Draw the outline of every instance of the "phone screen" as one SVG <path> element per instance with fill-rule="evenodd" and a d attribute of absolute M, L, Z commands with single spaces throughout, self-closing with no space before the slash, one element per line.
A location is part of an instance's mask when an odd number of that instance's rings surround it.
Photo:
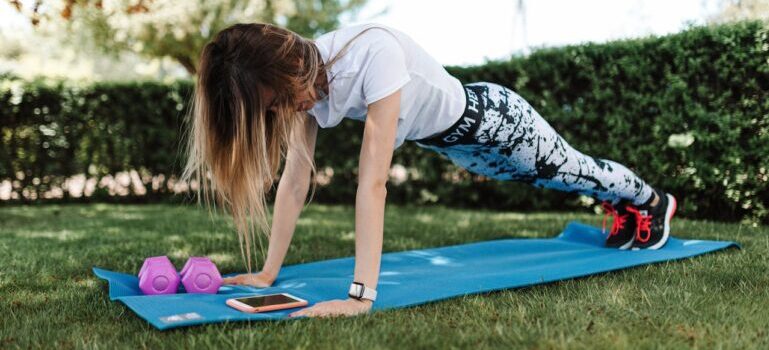
<path fill-rule="evenodd" d="M 252 297 L 242 298 L 237 298 L 236 300 L 247 305 L 254 307 L 260 307 L 298 302 L 299 300 L 289 297 L 283 294 L 274 294 L 272 295 L 256 296 Z"/>

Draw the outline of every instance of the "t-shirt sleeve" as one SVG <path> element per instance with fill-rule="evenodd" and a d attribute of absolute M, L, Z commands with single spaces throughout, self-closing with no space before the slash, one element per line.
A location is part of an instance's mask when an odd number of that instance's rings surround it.
<path fill-rule="evenodd" d="M 371 52 L 366 67 L 363 77 L 363 96 L 367 106 L 393 93 L 410 81 L 410 76 L 407 68 L 405 55 L 402 48 L 395 37 L 388 33 L 384 33 L 370 47 Z"/>

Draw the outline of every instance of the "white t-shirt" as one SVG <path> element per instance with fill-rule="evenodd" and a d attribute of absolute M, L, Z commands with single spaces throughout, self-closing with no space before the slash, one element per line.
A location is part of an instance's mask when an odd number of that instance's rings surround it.
<path fill-rule="evenodd" d="M 419 139 L 435 135 L 447 129 L 457 121 L 464 112 L 466 101 L 464 88 L 459 80 L 448 73 L 445 68 L 407 35 L 393 28 L 375 23 L 368 23 L 346 27 L 323 34 L 314 40 L 320 51 L 323 61 L 327 62 L 337 54 L 348 40 L 370 26 L 383 27 L 368 30 L 350 44 L 341 58 L 328 70 L 329 96 L 317 102 L 308 112 L 316 119 L 320 127 L 327 128 L 338 125 L 344 117 L 365 122 L 368 105 L 389 95 L 402 87 L 400 112 L 394 148 L 398 148 L 406 140 Z"/>

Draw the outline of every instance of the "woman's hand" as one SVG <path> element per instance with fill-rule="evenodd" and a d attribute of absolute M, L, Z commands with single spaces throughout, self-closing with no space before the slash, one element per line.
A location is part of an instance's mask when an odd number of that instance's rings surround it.
<path fill-rule="evenodd" d="M 344 300 L 331 300 L 317 303 L 310 307 L 299 310 L 289 314 L 289 317 L 305 316 L 312 317 L 323 317 L 346 316 L 351 316 L 359 314 L 366 313 L 371 309 L 373 302 L 367 299 L 359 300 L 351 298 Z"/>
<path fill-rule="evenodd" d="M 249 285 L 257 287 L 262 288 L 270 287 L 274 281 L 276 277 L 271 274 L 264 271 L 254 274 L 241 274 L 233 277 L 223 278 L 223 284 L 244 285 Z"/>

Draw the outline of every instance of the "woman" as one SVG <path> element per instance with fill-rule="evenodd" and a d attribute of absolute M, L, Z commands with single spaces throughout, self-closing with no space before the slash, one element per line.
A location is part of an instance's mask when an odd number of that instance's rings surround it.
<path fill-rule="evenodd" d="M 607 247 L 659 249 L 669 237 L 669 223 L 677 205 L 673 196 L 652 188 L 621 164 L 584 155 L 568 145 L 526 101 L 506 87 L 487 82 L 462 84 L 408 36 L 393 28 L 376 24 L 355 25 L 330 32 L 310 41 L 276 25 L 256 24 L 236 24 L 220 32 L 202 51 L 190 124 L 189 160 L 183 178 L 198 181 L 207 204 L 212 196 L 232 213 L 248 273 L 225 279 L 225 283 L 269 287 L 277 276 L 289 246 L 297 220 L 309 190 L 314 167 L 313 157 L 318 127 L 334 127 L 345 117 L 366 123 L 359 159 L 359 173 L 355 207 L 355 276 L 347 299 L 322 302 L 290 314 L 294 316 L 352 315 L 368 311 L 375 300 L 382 246 L 383 221 L 387 182 L 393 150 L 409 139 L 437 152 L 471 172 L 496 179 L 528 182 L 535 186 L 577 192 L 603 200 L 603 206 L 614 221 L 606 242 Z M 259 273 L 251 274 L 251 247 L 255 238 L 270 231 L 266 262 Z M 271 228 L 268 223 L 265 196 L 274 180 L 285 155 L 285 164 L 277 189 Z"/>

